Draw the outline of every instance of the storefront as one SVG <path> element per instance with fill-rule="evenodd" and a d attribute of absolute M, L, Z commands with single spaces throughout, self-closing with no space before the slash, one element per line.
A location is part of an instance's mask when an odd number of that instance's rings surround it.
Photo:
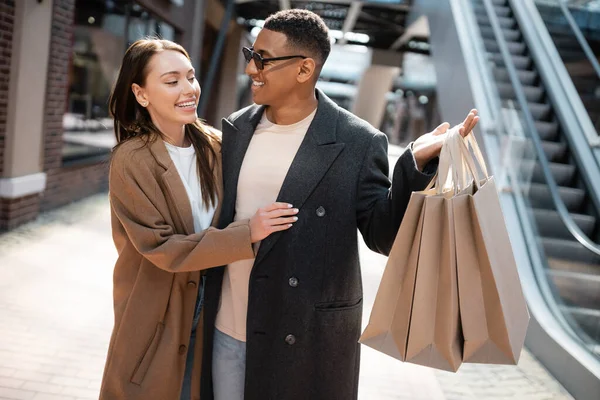
<path fill-rule="evenodd" d="M 0 231 L 11 229 L 36 217 L 39 213 L 74 201 L 107 188 L 107 173 L 110 150 L 115 143 L 111 120 L 108 111 L 108 98 L 125 49 L 137 39 L 152 36 L 178 41 L 188 50 L 197 69 L 208 63 L 207 49 L 212 47 L 223 6 L 216 0 L 20 0 L 3 2 L 0 6 L 0 92 Z"/>

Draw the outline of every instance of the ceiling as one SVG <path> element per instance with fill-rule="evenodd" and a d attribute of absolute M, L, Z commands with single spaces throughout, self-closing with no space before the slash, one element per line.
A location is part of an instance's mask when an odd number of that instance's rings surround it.
<path fill-rule="evenodd" d="M 256 25 L 257 21 L 265 20 L 268 16 L 282 9 L 295 8 L 308 9 L 322 17 L 339 44 L 361 44 L 374 48 L 381 49 L 408 50 L 403 48 L 407 42 L 399 40 L 406 31 L 408 15 L 410 11 L 412 0 L 348 1 L 337 0 L 321 1 L 271 0 L 266 1 L 242 0 L 236 0 L 236 13 L 239 21 L 250 30 Z"/>

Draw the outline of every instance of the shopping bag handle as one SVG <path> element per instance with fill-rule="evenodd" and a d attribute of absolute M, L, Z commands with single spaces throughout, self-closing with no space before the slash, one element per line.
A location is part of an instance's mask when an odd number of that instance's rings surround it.
<path fill-rule="evenodd" d="M 464 139 L 459 131 L 462 125 L 458 125 L 450 130 L 446 135 L 440 154 L 439 160 L 438 171 L 426 188 L 425 192 L 435 188 L 438 195 L 452 189 L 455 194 L 464 189 L 469 185 L 471 180 L 473 180 L 477 188 L 480 188 L 481 182 L 489 178 L 488 170 L 480 148 L 473 133 L 469 133 Z M 481 177 L 479 171 L 483 173 L 484 177 Z M 451 186 L 447 184 L 451 182 Z"/>
<path fill-rule="evenodd" d="M 480 169 L 483 173 L 486 179 L 490 177 L 487 168 L 484 158 L 476 140 L 474 133 L 470 132 L 464 139 L 466 141 L 467 145 L 472 151 L 476 162 Z"/>
<path fill-rule="evenodd" d="M 474 137 L 467 139 L 458 134 L 452 136 L 450 147 L 450 151 L 454 153 L 454 158 L 460 158 L 461 162 L 456 163 L 457 168 L 460 168 L 458 175 L 462 177 L 462 186 L 466 186 L 466 182 L 473 179 L 477 188 L 480 188 L 481 181 L 489 178 L 488 172 L 480 150 Z M 484 175 L 483 179 L 480 176 L 477 166 L 477 164 Z M 473 151 L 474 156 L 470 153 L 468 145 L 470 145 Z M 467 176 L 467 171 L 471 175 Z"/>
<path fill-rule="evenodd" d="M 424 191 L 428 191 L 435 188 L 438 195 L 443 193 L 449 177 L 450 173 L 452 174 L 452 178 L 450 182 L 455 193 L 457 192 L 457 185 L 459 181 L 458 172 L 461 170 L 455 166 L 456 160 L 462 161 L 460 157 L 456 158 L 456 156 L 461 154 L 457 151 L 452 152 L 450 148 L 450 141 L 452 136 L 449 132 L 445 138 L 440 153 L 437 172 Z"/>

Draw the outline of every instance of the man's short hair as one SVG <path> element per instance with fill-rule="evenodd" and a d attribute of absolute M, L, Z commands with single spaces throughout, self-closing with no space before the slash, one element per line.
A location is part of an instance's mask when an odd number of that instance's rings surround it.
<path fill-rule="evenodd" d="M 282 33 L 286 35 L 289 45 L 310 53 L 305 55 L 315 59 L 320 66 L 324 64 L 331 50 L 331 46 L 328 29 L 321 17 L 311 11 L 299 9 L 289 9 L 280 11 L 270 16 L 264 23 L 264 28 L 276 32 Z"/>

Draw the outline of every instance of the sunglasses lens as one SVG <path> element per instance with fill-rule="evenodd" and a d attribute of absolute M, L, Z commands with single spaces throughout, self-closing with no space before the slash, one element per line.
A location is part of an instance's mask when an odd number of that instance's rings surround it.
<path fill-rule="evenodd" d="M 262 70 L 263 68 L 263 62 L 262 58 L 259 54 L 255 53 L 254 53 L 252 57 L 254 59 L 256 66 L 259 70 Z"/>
<path fill-rule="evenodd" d="M 252 51 L 249 49 L 244 47 L 243 49 L 242 49 L 245 60 L 249 63 L 252 58 Z"/>

